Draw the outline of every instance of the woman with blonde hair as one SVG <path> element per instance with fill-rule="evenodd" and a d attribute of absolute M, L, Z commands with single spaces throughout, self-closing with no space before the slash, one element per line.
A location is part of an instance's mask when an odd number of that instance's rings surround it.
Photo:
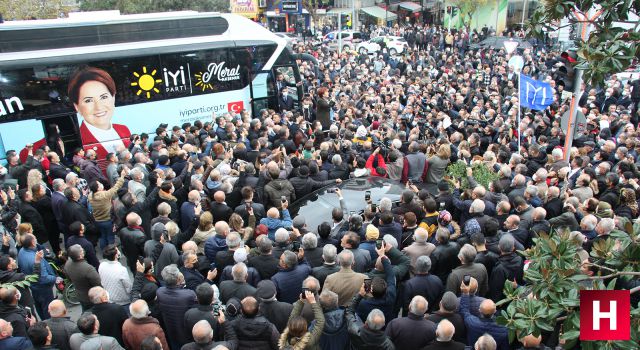
<path fill-rule="evenodd" d="M 204 246 L 207 239 L 215 234 L 215 229 L 213 225 L 213 217 L 211 213 L 207 211 L 208 212 L 204 212 L 200 215 L 198 228 L 196 230 L 191 240 L 198 245 L 198 254 L 204 254 Z"/>
<path fill-rule="evenodd" d="M 16 246 L 20 247 L 21 245 L 22 247 L 22 241 L 24 237 L 28 234 L 33 234 L 33 228 L 31 224 L 29 223 L 21 223 L 18 227 L 17 229 L 15 241 L 16 241 Z"/>
<path fill-rule="evenodd" d="M 230 217 L 228 222 L 230 227 L 231 232 L 237 232 L 242 238 L 245 242 L 249 241 L 252 237 L 256 222 L 256 219 L 252 209 L 248 210 L 249 220 L 248 227 L 244 227 L 244 221 L 241 216 L 234 212 Z"/>
<path fill-rule="evenodd" d="M 44 188 L 46 193 L 47 187 L 43 179 L 42 173 L 37 169 L 32 169 L 28 171 L 27 178 L 27 189 L 31 189 L 34 185 L 39 184 L 41 184 Z"/>
<path fill-rule="evenodd" d="M 431 156 L 428 160 L 428 168 L 426 178 L 426 182 L 428 187 L 433 187 L 434 191 L 438 183 L 443 180 L 444 174 L 445 176 L 446 169 L 450 162 L 451 152 L 450 145 L 447 143 L 440 145 L 435 155 Z"/>

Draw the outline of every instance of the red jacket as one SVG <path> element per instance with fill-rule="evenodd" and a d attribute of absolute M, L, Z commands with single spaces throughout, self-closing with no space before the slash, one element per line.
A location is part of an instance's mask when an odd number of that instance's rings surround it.
<path fill-rule="evenodd" d="M 80 133 L 82 140 L 83 147 L 85 152 L 90 149 L 94 150 L 97 154 L 97 160 L 104 160 L 108 152 L 106 150 L 99 142 L 89 130 L 83 121 L 80 127 Z M 130 138 L 131 134 L 128 128 L 124 125 L 116 124 L 112 124 L 114 130 L 115 130 L 126 147 L 128 147 L 130 143 Z"/>

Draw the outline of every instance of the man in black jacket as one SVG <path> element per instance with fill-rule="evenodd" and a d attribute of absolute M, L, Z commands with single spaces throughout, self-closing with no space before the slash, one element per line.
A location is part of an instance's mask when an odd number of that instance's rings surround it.
<path fill-rule="evenodd" d="M 291 178 L 289 181 L 294 188 L 296 194 L 296 198 L 301 198 L 306 195 L 320 188 L 333 184 L 338 184 L 342 182 L 342 179 L 329 180 L 320 182 L 314 180 L 309 177 L 309 169 L 307 165 L 303 165 L 299 167 L 298 172 L 299 176 Z"/>
<path fill-rule="evenodd" d="M 146 239 L 145 235 L 141 226 L 142 220 L 138 214 L 134 213 L 129 213 L 126 217 L 127 227 L 123 228 L 119 231 L 119 235 L 122 247 L 122 251 L 126 258 L 127 264 L 134 275 L 136 271 L 136 262 L 138 261 L 138 257 L 144 256 L 144 246 Z"/>
<path fill-rule="evenodd" d="M 269 279 L 278 272 L 279 260 L 272 255 L 272 241 L 263 234 L 256 239 L 257 250 L 260 255 L 249 258 L 249 262 L 248 266 L 253 267 L 258 271 L 262 280 L 266 280 Z"/>
<path fill-rule="evenodd" d="M 109 336 L 115 338 L 121 346 L 125 346 L 122 337 L 122 326 L 128 317 L 125 309 L 121 306 L 110 302 L 108 294 L 104 288 L 100 287 L 94 287 L 89 290 L 88 296 L 93 306 L 89 311 L 96 316 L 100 324 L 100 335 Z"/>
<path fill-rule="evenodd" d="M 198 321 L 205 320 L 209 323 L 215 334 L 218 338 L 216 339 L 220 340 L 221 328 L 217 320 L 217 314 L 222 313 L 221 311 L 215 310 L 213 305 L 214 294 L 212 286 L 207 283 L 202 283 L 195 289 L 198 305 L 190 309 L 185 313 L 184 320 L 185 331 L 190 342 L 194 340 L 191 332 Z"/>
<path fill-rule="evenodd" d="M 280 336 L 276 327 L 263 316 L 259 314 L 259 304 L 255 297 L 246 297 L 241 302 L 242 315 L 234 320 L 232 324 L 233 329 L 239 340 L 239 348 L 244 349 L 265 350 L 274 349 L 278 349 L 278 341 Z"/>
<path fill-rule="evenodd" d="M 233 213 L 233 209 L 228 206 L 225 202 L 226 198 L 224 191 L 217 191 L 214 195 L 214 201 L 216 202 L 211 203 L 211 207 L 210 210 L 213 217 L 213 222 L 215 223 L 219 221 L 223 221 L 228 222 L 229 218 Z"/>
<path fill-rule="evenodd" d="M 90 241 L 95 245 L 98 239 L 98 231 L 93 216 L 89 213 L 88 209 L 79 202 L 80 198 L 81 198 L 80 193 L 76 187 L 67 187 L 64 191 L 64 196 L 68 199 L 63 208 L 63 221 L 68 228 L 73 222 L 78 221 L 84 225 L 85 229 L 85 235 L 89 241 Z"/>
<path fill-rule="evenodd" d="M 435 339 L 435 333 L 436 327 L 435 323 L 425 318 L 428 306 L 427 300 L 421 296 L 414 296 L 409 305 L 409 312 L 406 317 L 398 318 L 391 320 L 387 326 L 385 333 L 392 341 L 397 349 L 420 349 Z"/>
<path fill-rule="evenodd" d="M 328 276 L 340 270 L 339 266 L 337 266 L 336 262 L 337 248 L 333 245 L 328 244 L 324 246 L 322 250 L 322 254 L 323 264 L 320 266 L 312 269 L 312 276 L 318 279 L 321 286 L 323 285 L 327 277 Z"/>
<path fill-rule="evenodd" d="M 433 265 L 432 273 L 440 278 L 443 284 L 445 284 L 450 273 L 453 269 L 460 265 L 460 260 L 456 257 L 460 248 L 457 243 L 449 241 L 450 234 L 448 229 L 444 228 L 439 228 L 436 232 L 436 239 L 438 243 L 435 250 L 432 253 L 430 257 Z"/>
<path fill-rule="evenodd" d="M 32 197 L 32 192 L 25 188 L 18 190 L 19 199 L 20 197 L 19 213 L 23 222 L 32 224 L 33 233 L 37 239 L 37 241 L 41 244 L 48 242 L 48 234 L 41 214 L 31 205 Z"/>
<path fill-rule="evenodd" d="M 500 238 L 499 247 L 501 254 L 496 265 L 493 269 L 489 283 L 489 290 L 488 297 L 495 301 L 499 301 L 504 298 L 503 289 L 506 281 L 515 281 L 519 284 L 523 284 L 523 260 L 515 251 L 515 238 L 508 233 Z"/>
<path fill-rule="evenodd" d="M 49 327 L 52 338 L 51 343 L 59 349 L 62 350 L 72 350 L 69 344 L 69 340 L 72 334 L 80 332 L 79 331 L 75 322 L 71 321 L 67 314 L 66 306 L 62 300 L 54 300 L 49 305 L 48 310 L 51 317 L 44 321 Z"/>
<path fill-rule="evenodd" d="M 36 320 L 34 316 L 29 317 L 25 309 L 17 305 L 20 294 L 19 294 L 16 288 L 12 287 L 9 287 L 0 289 L 0 318 L 10 323 L 13 329 L 13 337 L 27 337 L 27 331 L 30 325 L 34 324 Z"/>
<path fill-rule="evenodd" d="M 256 293 L 256 297 L 259 301 L 259 310 L 261 315 L 275 325 L 279 333 L 282 333 L 287 326 L 288 319 L 293 309 L 293 305 L 283 302 L 278 301 L 276 298 L 277 290 L 275 284 L 269 280 L 264 280 L 260 282 L 259 281 Z"/>
<path fill-rule="evenodd" d="M 365 294 L 364 285 L 363 283 L 359 293 L 354 296 L 351 303 L 347 308 L 346 313 L 346 317 L 348 324 L 348 330 L 351 341 L 351 347 L 355 350 L 365 350 L 373 348 L 388 350 L 395 350 L 393 342 L 384 334 L 383 328 L 385 327 L 385 317 L 383 312 L 378 309 L 373 309 L 368 315 L 364 325 L 355 315 L 355 311 Z"/>

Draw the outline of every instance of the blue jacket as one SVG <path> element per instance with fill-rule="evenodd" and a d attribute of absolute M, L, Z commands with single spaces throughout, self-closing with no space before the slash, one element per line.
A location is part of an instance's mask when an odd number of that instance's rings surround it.
<path fill-rule="evenodd" d="M 339 308 L 325 313 L 325 325 L 319 343 L 321 349 L 328 350 L 341 350 L 349 348 L 349 336 L 347 324 L 345 316 L 345 309 Z"/>
<path fill-rule="evenodd" d="M 204 252 L 210 262 L 214 262 L 217 252 L 227 250 L 226 238 L 215 235 L 208 238 L 205 242 Z"/>
<path fill-rule="evenodd" d="M 293 226 L 293 223 L 290 216 L 288 209 L 282 210 L 282 219 L 276 218 L 265 217 L 260 220 L 259 224 L 263 224 L 267 226 L 268 230 L 268 238 L 273 241 L 275 241 L 275 231 L 280 228 L 289 228 Z"/>
<path fill-rule="evenodd" d="M 24 350 L 30 349 L 32 348 L 32 344 L 28 338 L 22 337 L 18 337 L 10 336 L 12 337 L 5 338 L 0 340 L 0 349 Z"/>
<path fill-rule="evenodd" d="M 180 228 L 182 232 L 187 231 L 195 216 L 195 209 L 196 205 L 188 201 L 183 203 L 180 209 L 180 220 L 181 226 Z"/>
<path fill-rule="evenodd" d="M 271 279 L 276 286 L 277 292 L 277 300 L 283 302 L 292 304 L 299 299 L 302 292 L 302 283 L 311 273 L 312 269 L 304 259 L 303 261 L 293 268 L 287 269 L 280 269 Z"/>
<path fill-rule="evenodd" d="M 397 316 L 397 312 L 394 316 L 393 310 L 396 298 L 397 291 L 396 290 L 396 282 L 393 268 L 389 259 L 385 258 L 381 260 L 384 267 L 385 277 L 387 285 L 387 289 L 384 297 L 379 299 L 375 298 L 366 298 L 361 301 L 356 310 L 357 315 L 359 316 L 361 320 L 366 320 L 367 317 L 372 310 L 377 308 L 383 312 L 385 316 L 385 321 L 387 325 L 391 320 Z"/>
<path fill-rule="evenodd" d="M 475 344 L 475 343 L 479 337 L 486 333 L 490 334 L 494 339 L 496 341 L 498 350 L 508 350 L 510 349 L 508 337 L 508 331 L 506 327 L 498 325 L 493 317 L 491 318 L 480 318 L 470 313 L 470 299 L 469 295 L 462 295 L 460 301 L 459 312 L 463 317 L 467 331 L 467 344 Z"/>
<path fill-rule="evenodd" d="M 379 231 L 379 237 L 382 238 L 387 234 L 391 235 L 392 236 L 396 239 L 398 243 L 402 242 L 402 227 L 399 223 L 394 221 L 390 224 L 385 225 L 385 224 L 380 223 L 378 227 Z M 377 259 L 377 255 L 376 253 L 376 257 Z"/>
<path fill-rule="evenodd" d="M 47 261 L 43 258 L 40 263 L 41 267 L 41 272 L 38 281 L 30 286 L 33 292 L 52 288 L 57 276 Z M 22 248 L 18 254 L 18 264 L 22 273 L 26 275 L 33 274 L 35 260 L 36 250 L 28 248 Z"/>
<path fill-rule="evenodd" d="M 366 241 L 362 242 L 359 246 L 360 249 L 367 250 L 370 254 L 372 263 L 376 261 L 378 257 L 378 255 L 375 249 L 375 245 L 376 241 L 374 240 L 370 240 L 372 241 Z"/>

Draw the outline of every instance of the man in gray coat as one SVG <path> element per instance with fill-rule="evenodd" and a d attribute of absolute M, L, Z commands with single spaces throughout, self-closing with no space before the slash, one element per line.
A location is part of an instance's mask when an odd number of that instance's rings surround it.
<path fill-rule="evenodd" d="M 115 338 L 101 335 L 97 332 L 99 332 L 100 323 L 95 315 L 88 313 L 84 313 L 78 320 L 77 324 L 80 331 L 80 333 L 73 334 L 70 339 L 70 344 L 71 350 L 91 349 L 114 350 L 125 350 L 120 345 Z"/>
<path fill-rule="evenodd" d="M 74 334 L 80 332 L 77 326 L 67 315 L 66 307 L 63 301 L 59 300 L 54 300 L 49 304 L 48 309 L 51 318 L 43 321 L 50 327 L 52 337 L 51 344 L 61 350 L 71 350 L 70 341 L 70 337 Z"/>

